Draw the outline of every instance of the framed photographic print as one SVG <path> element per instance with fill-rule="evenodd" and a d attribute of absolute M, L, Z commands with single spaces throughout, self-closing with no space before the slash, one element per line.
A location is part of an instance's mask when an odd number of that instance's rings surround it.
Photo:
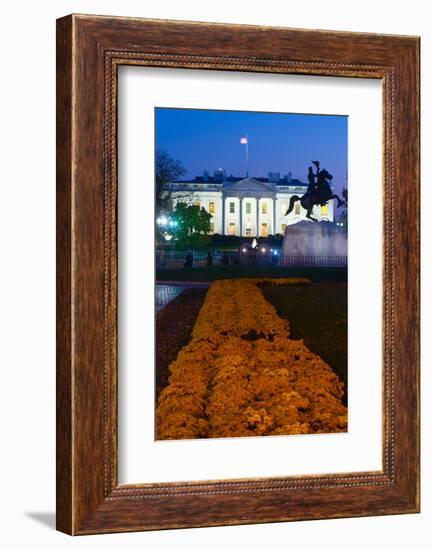
<path fill-rule="evenodd" d="M 419 512 L 419 39 L 414 37 L 123 18 L 71 15 L 57 21 L 57 528 L 69 534 L 82 534 Z"/>

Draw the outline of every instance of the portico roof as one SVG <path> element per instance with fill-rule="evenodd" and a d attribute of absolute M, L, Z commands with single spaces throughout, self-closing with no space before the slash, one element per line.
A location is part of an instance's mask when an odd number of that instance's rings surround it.
<path fill-rule="evenodd" d="M 249 177 L 228 185 L 224 184 L 223 187 L 223 195 L 237 196 L 252 195 L 259 194 L 260 196 L 276 194 L 277 190 L 276 184 L 271 182 L 263 182 L 251 177 Z"/>

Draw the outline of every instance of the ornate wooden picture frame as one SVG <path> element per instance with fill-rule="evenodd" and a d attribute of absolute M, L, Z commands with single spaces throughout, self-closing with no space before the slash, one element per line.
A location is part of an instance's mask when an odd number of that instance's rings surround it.
<path fill-rule="evenodd" d="M 71 15 L 57 21 L 57 529 L 69 534 L 82 534 L 390 514 L 419 512 L 419 38 L 413 37 L 107 17 Z M 383 87 L 384 246 L 383 285 L 383 469 L 379 471 L 270 478 L 128 485 L 118 484 L 117 395 L 117 70 L 120 65 L 182 68 L 381 79 Z"/>

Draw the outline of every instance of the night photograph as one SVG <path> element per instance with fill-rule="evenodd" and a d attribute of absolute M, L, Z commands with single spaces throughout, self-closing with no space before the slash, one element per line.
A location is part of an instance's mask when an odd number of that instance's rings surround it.
<path fill-rule="evenodd" d="M 347 143 L 348 117 L 329 115 L 155 108 L 155 210 L 156 278 L 155 293 L 156 315 L 156 440 L 167 440 L 347 432 L 347 243 L 348 221 Z"/>

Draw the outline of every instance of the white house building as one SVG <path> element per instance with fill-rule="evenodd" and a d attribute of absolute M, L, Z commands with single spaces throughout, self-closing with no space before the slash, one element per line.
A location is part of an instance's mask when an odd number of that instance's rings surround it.
<path fill-rule="evenodd" d="M 220 234 L 253 237 L 265 237 L 271 234 L 284 234 L 286 227 L 305 219 L 306 212 L 297 201 L 293 210 L 287 217 L 285 214 L 289 206 L 290 198 L 294 195 L 302 196 L 307 190 L 307 184 L 292 178 L 290 174 L 282 179 L 278 173 L 270 173 L 268 178 L 258 178 L 248 177 L 243 179 L 230 176 L 226 177 L 221 170 L 215 172 L 213 177 L 209 177 L 207 172 L 191 181 L 182 181 L 172 182 L 169 187 L 173 203 L 184 202 L 197 205 L 204 208 L 211 214 L 211 232 Z M 334 207 L 332 199 L 326 206 L 315 206 L 312 215 L 318 220 L 334 221 Z"/>

